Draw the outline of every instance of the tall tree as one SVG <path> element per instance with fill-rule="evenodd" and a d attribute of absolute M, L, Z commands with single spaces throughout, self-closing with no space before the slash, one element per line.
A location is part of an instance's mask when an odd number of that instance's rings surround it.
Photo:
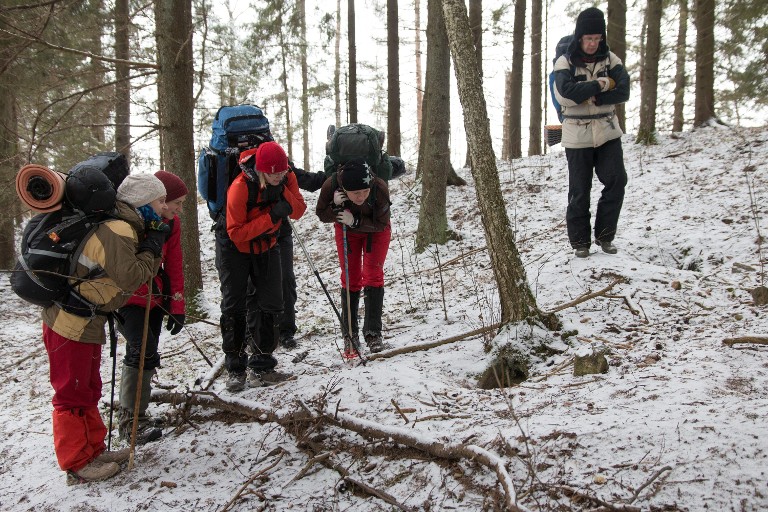
<path fill-rule="evenodd" d="M 192 15 L 191 0 L 157 0 L 154 7 L 156 28 L 155 32 L 159 70 L 157 81 L 158 116 L 161 129 L 162 157 L 165 169 L 176 174 L 194 191 L 196 181 L 193 126 L 193 74 Z M 196 312 L 198 294 L 203 287 L 200 259 L 199 231 L 197 219 L 197 201 L 190 199 L 185 202 L 183 210 L 184 226 L 182 233 L 182 248 L 184 256 L 184 268 L 186 301 L 190 310 Z"/>
<path fill-rule="evenodd" d="M 116 81 L 115 88 L 115 150 L 124 154 L 130 162 L 130 147 L 131 143 L 130 132 L 130 114 L 131 110 L 130 93 L 130 68 L 129 64 L 130 56 L 130 49 L 129 33 L 130 21 L 129 0 L 115 0 L 114 11 L 115 38 L 114 42 L 115 56 L 119 60 L 115 66 Z"/>
<path fill-rule="evenodd" d="M 348 95 L 349 123 L 357 123 L 358 116 L 357 99 L 357 81 L 356 58 L 356 49 L 355 32 L 356 28 L 355 21 L 355 5 L 354 0 L 348 0 L 348 58 L 349 62 L 348 85 L 349 90 Z"/>
<path fill-rule="evenodd" d="M 336 126 L 341 126 L 341 86 L 340 82 L 341 70 L 341 56 L 340 52 L 341 30 L 341 0 L 337 0 L 336 15 L 335 55 L 334 82 L 335 115 L 335 122 Z"/>
<path fill-rule="evenodd" d="M 522 94 L 526 16 L 526 0 L 516 0 L 514 12 L 513 35 L 512 65 L 511 74 L 510 106 L 508 114 L 509 118 L 509 132 L 507 133 L 509 153 L 506 158 L 512 159 L 522 157 L 521 139 L 522 135 L 521 128 Z"/>
<path fill-rule="evenodd" d="M 626 50 L 626 22 L 627 4 L 626 0 L 608 0 L 607 7 L 607 43 L 609 47 L 622 61 L 625 66 L 627 65 L 626 60 L 627 55 Z M 625 104 L 623 103 L 615 106 L 617 116 L 621 129 L 625 131 Z"/>
<path fill-rule="evenodd" d="M 301 102 L 302 110 L 303 155 L 303 167 L 308 173 L 310 170 L 310 148 L 309 144 L 310 130 L 310 116 L 308 86 L 307 43 L 306 24 L 306 11 L 305 0 L 297 0 L 296 5 L 296 12 L 299 19 L 300 56 L 301 68 L 302 90 Z"/>
<path fill-rule="evenodd" d="M 422 127 L 423 99 L 424 93 L 422 77 L 422 64 L 421 41 L 421 31 L 420 16 L 421 10 L 420 8 L 421 0 L 414 0 L 415 30 L 415 53 L 416 75 L 416 106 L 417 128 L 417 140 L 421 140 Z"/>
<path fill-rule="evenodd" d="M 542 154 L 542 95 L 543 87 L 542 58 L 542 0 L 531 0 L 531 74 L 529 128 L 529 138 L 528 155 L 537 155 Z"/>
<path fill-rule="evenodd" d="M 658 92 L 658 72 L 661 49 L 661 18 L 663 13 L 662 6 L 662 0 L 648 0 L 646 9 L 647 31 L 642 73 L 640 111 L 640 122 L 636 142 L 643 144 L 653 144 L 657 143 L 656 134 L 656 107 Z"/>
<path fill-rule="evenodd" d="M 540 311 L 528 284 L 524 266 L 517 248 L 502 194 L 490 132 L 487 110 L 477 63 L 475 59 L 468 19 L 461 0 L 442 0 L 443 7 L 463 112 L 466 131 L 468 135 L 473 164 L 471 168 L 476 185 L 477 203 L 480 210 L 488 251 L 496 280 L 501 308 L 501 323 L 506 324 L 516 323 L 523 326 L 539 322 L 550 328 L 559 327 L 557 319 Z M 508 509 L 515 510 L 512 499 L 505 504 Z M 508 370 L 506 359 L 501 368 L 504 373 Z M 504 382 L 507 375 L 503 373 L 499 378 Z M 520 373 L 527 375 L 527 369 L 523 368 Z"/>
<path fill-rule="evenodd" d="M 687 75 L 685 69 L 687 43 L 686 45 L 688 18 L 688 0 L 678 0 L 679 14 L 676 50 L 676 65 L 674 95 L 674 107 L 672 123 L 672 132 L 682 132 L 684 124 L 684 109 L 685 89 L 687 82 Z"/>
<path fill-rule="evenodd" d="M 714 98 L 714 86 L 715 36 L 714 32 L 716 0 L 696 0 L 695 24 L 697 29 L 696 34 L 696 72 L 694 123 L 695 128 L 716 120 Z"/>
<path fill-rule="evenodd" d="M 449 157 L 450 111 L 450 53 L 440 0 L 427 0 L 427 56 L 423 121 L 418 162 L 418 170 L 422 179 L 422 189 L 419 222 L 416 235 L 416 250 L 423 251 L 429 244 L 444 244 L 450 237 L 446 209 L 446 184 L 448 173 L 451 168 Z"/>
<path fill-rule="evenodd" d="M 399 67 L 399 36 L 398 29 L 399 21 L 397 0 L 387 0 L 387 38 L 388 60 L 388 87 L 387 96 L 388 100 L 387 111 L 387 152 L 391 155 L 400 155 L 401 151 L 400 102 Z"/>
<path fill-rule="evenodd" d="M 482 14 L 482 0 L 469 0 L 468 9 L 468 17 L 472 34 L 476 57 L 479 67 L 479 72 L 483 75 L 483 63 L 482 40 L 483 31 Z M 465 162 L 465 167 L 471 167 L 471 161 L 468 141 Z"/>

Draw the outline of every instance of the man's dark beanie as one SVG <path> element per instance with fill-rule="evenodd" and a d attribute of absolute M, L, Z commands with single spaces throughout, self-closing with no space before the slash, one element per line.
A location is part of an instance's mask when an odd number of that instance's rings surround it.
<path fill-rule="evenodd" d="M 583 35 L 600 34 L 604 39 L 606 36 L 606 24 L 604 15 L 602 11 L 595 7 L 590 7 L 581 12 L 577 18 L 575 32 L 575 36 L 576 40 L 580 40 Z"/>

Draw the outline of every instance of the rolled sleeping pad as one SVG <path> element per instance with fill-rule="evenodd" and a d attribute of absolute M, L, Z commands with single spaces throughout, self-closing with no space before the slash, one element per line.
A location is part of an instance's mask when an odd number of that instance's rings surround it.
<path fill-rule="evenodd" d="M 31 209 L 40 213 L 52 212 L 60 209 L 64 198 L 66 174 L 51 170 L 46 167 L 35 164 L 27 164 L 20 169 L 16 176 L 16 191 L 21 201 Z"/>

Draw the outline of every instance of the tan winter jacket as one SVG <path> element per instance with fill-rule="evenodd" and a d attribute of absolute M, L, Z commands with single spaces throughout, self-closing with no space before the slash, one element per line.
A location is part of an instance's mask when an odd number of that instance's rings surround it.
<path fill-rule="evenodd" d="M 111 312 L 117 309 L 125 303 L 136 289 L 157 273 L 162 260 L 145 251 L 136 254 L 140 240 L 144 234 L 144 223 L 138 212 L 128 204 L 118 201 L 116 208 L 116 219 L 101 223 L 87 241 L 78 262 L 75 276 L 81 278 L 91 276 L 80 284 L 78 290 L 81 295 L 99 307 L 101 311 Z M 68 313 L 54 305 L 43 310 L 42 319 L 53 331 L 62 336 L 79 342 L 104 344 L 106 340 L 104 326 L 107 320 L 103 314 L 87 318 Z M 73 285 L 79 281 L 73 280 Z"/>
<path fill-rule="evenodd" d="M 613 52 L 607 51 L 603 57 L 591 63 L 585 63 L 578 60 L 570 60 L 568 55 L 562 55 L 555 63 L 555 94 L 562 107 L 564 115 L 561 146 L 574 149 L 598 147 L 611 140 L 618 138 L 623 135 L 615 115 L 615 104 L 626 102 L 629 97 L 629 78 L 619 58 Z M 601 76 L 610 76 L 616 84 L 613 90 L 601 93 L 600 83 L 595 79 Z"/>

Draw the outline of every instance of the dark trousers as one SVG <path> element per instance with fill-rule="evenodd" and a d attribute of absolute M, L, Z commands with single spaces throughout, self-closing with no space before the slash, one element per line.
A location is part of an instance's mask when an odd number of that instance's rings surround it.
<path fill-rule="evenodd" d="M 595 239 L 608 242 L 614 240 L 627 182 L 627 176 L 624 164 L 621 140 L 616 138 L 596 148 L 565 149 L 569 171 L 569 182 L 568 203 L 566 215 L 568 237 L 572 248 L 587 247 L 591 246 L 590 227 L 590 195 L 594 173 L 603 186 L 596 213 L 594 231 Z"/>
<path fill-rule="evenodd" d="M 228 371 L 238 373 L 249 367 L 257 371 L 272 370 L 278 363 L 272 355 L 278 343 L 276 324 L 283 307 L 280 249 L 277 245 L 262 254 L 252 254 L 239 252 L 228 240 L 220 241 L 217 236 L 216 257 L 222 293 L 221 311 L 222 348 L 225 354 L 225 365 Z M 249 359 L 246 351 L 246 328 L 254 341 L 254 352 Z M 249 297 L 248 292 L 249 280 L 253 283 L 255 293 Z M 249 309 L 260 314 L 247 315 Z"/>
<path fill-rule="evenodd" d="M 117 323 L 117 328 L 126 340 L 126 349 L 123 363 L 127 366 L 134 368 L 139 368 L 140 360 L 140 355 L 143 333 L 145 313 L 145 308 L 131 305 L 119 308 L 119 316 L 122 321 Z M 158 350 L 164 312 L 159 306 L 150 310 L 144 366 L 145 370 L 158 368 L 160 364 L 160 356 Z"/>

